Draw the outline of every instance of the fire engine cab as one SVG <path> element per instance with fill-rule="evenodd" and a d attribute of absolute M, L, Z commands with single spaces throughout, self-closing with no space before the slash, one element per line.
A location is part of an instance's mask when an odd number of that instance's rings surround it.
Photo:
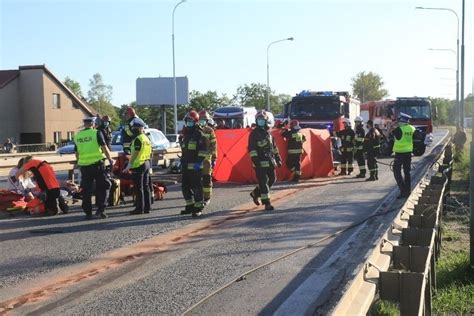
<path fill-rule="evenodd" d="M 431 108 L 431 104 L 430 99 L 418 97 L 400 97 L 395 100 L 374 101 L 365 103 L 361 105 L 362 112 L 371 119 L 376 127 L 382 132 L 383 136 L 381 147 L 382 154 L 391 156 L 394 140 L 391 132 L 396 128 L 396 120 L 400 113 L 404 113 L 411 116 L 410 124 L 414 126 L 418 131 L 417 136 L 414 140 L 414 145 L 413 154 L 416 156 L 422 156 L 428 146 L 433 142 L 433 130 Z"/>

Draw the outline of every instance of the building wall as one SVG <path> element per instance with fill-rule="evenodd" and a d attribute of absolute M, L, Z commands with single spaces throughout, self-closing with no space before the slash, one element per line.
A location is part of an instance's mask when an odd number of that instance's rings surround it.
<path fill-rule="evenodd" d="M 18 78 L 19 82 L 20 104 L 20 115 L 22 123 L 20 133 L 42 133 L 42 142 L 45 142 L 45 127 L 43 86 L 43 69 L 27 69 L 25 70 L 20 70 L 20 74 Z"/>
<path fill-rule="evenodd" d="M 51 78 L 47 73 L 43 73 L 44 101 L 45 125 L 45 138 L 46 142 L 54 143 L 54 132 L 61 132 L 61 139 L 66 140 L 69 132 L 74 132 L 75 135 L 83 127 L 82 120 L 86 115 L 78 105 L 74 106 L 73 100 L 66 91 Z M 59 94 L 60 104 L 60 109 L 53 108 L 53 94 Z"/>
<path fill-rule="evenodd" d="M 20 114 L 19 86 L 19 82 L 18 78 L 16 78 L 0 90 L 0 113 L 2 113 L 0 116 L 0 144 L 3 144 L 6 138 L 12 138 L 15 143 L 19 141 L 19 135 L 21 127 Z"/>

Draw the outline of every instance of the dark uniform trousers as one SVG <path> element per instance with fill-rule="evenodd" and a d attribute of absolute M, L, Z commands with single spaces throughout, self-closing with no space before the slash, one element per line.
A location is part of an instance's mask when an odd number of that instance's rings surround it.
<path fill-rule="evenodd" d="M 270 202 L 270 189 L 276 181 L 276 173 L 274 167 L 257 167 L 255 168 L 258 185 L 253 191 L 256 196 L 261 198 L 262 204 L 266 204 Z"/>
<path fill-rule="evenodd" d="M 341 172 L 344 174 L 346 171 L 347 168 L 349 173 L 351 173 L 353 170 L 353 153 L 352 148 L 344 148 L 344 146 L 341 150 Z"/>
<path fill-rule="evenodd" d="M 135 210 L 139 212 L 146 212 L 150 211 L 151 207 L 152 197 L 150 189 L 150 180 L 151 178 L 149 173 L 150 167 L 150 162 L 145 160 L 145 163 L 137 168 L 132 169 L 133 179 L 135 188 L 136 198 L 136 206 Z"/>
<path fill-rule="evenodd" d="M 203 196 L 203 192 L 202 179 L 201 171 L 195 171 L 193 167 L 194 167 L 194 163 L 190 163 L 182 166 L 182 194 L 186 201 L 187 206 L 195 205 L 197 208 L 202 207 Z M 202 205 L 196 205 L 200 203 Z"/>
<path fill-rule="evenodd" d="M 58 212 L 58 199 L 61 206 L 61 203 L 65 203 L 64 198 L 60 197 L 60 190 L 59 188 L 55 188 L 53 189 L 48 189 L 44 192 L 46 192 L 46 197 L 45 206 L 46 210 L 52 214 L 57 214 Z"/>
<path fill-rule="evenodd" d="M 395 179 L 399 188 L 402 193 L 407 193 L 411 191 L 411 173 L 410 175 L 411 169 L 411 152 L 406 153 L 395 153 L 395 155 L 393 167 L 393 171 Z M 404 178 L 402 177 L 401 170 L 403 166 Z"/>
<path fill-rule="evenodd" d="M 379 154 L 378 148 L 372 148 L 368 150 L 367 151 L 367 166 L 370 172 L 370 176 L 373 177 L 378 177 L 378 166 L 376 156 L 377 158 L 378 152 Z"/>
<path fill-rule="evenodd" d="M 96 184 L 95 187 L 96 189 L 95 195 L 96 197 L 96 205 L 98 208 L 98 212 L 104 212 L 106 207 L 106 203 L 108 198 L 109 191 L 111 187 L 111 183 L 108 179 L 106 170 L 104 165 L 102 161 L 95 164 L 87 166 L 81 166 L 81 185 L 83 192 L 83 196 L 82 207 L 86 214 L 90 214 L 92 211 L 92 204 L 91 199 L 93 192 L 94 185 L 93 184 L 95 180 Z"/>
<path fill-rule="evenodd" d="M 357 149 L 357 150 L 354 155 L 358 165 L 361 176 L 366 174 L 365 161 L 364 154 L 362 149 Z"/>
<path fill-rule="evenodd" d="M 288 168 L 289 169 L 295 172 L 295 175 L 301 175 L 301 154 L 288 154 L 286 163 Z"/>

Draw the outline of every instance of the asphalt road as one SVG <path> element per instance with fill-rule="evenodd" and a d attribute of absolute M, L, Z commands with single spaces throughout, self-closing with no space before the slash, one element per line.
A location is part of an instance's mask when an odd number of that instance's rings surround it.
<path fill-rule="evenodd" d="M 21 218 L 0 221 L 0 304 L 51 284 L 47 291 L 38 291 L 27 297 L 33 303 L 25 304 L 25 300 L 11 311 L 15 314 L 29 313 L 55 315 L 75 314 L 180 314 L 210 293 L 249 270 L 357 222 L 373 213 L 394 189 L 395 182 L 388 166 L 380 164 L 379 182 L 368 182 L 348 176 L 304 181 L 298 185 L 282 183 L 274 187 L 276 211 L 263 213 L 249 203 L 249 192 L 253 186 L 222 184 L 216 186 L 212 202 L 201 219 L 194 220 L 189 217 L 177 215 L 184 205 L 178 186 L 172 186 L 164 201 L 157 201 L 151 214 L 129 217 L 130 206 L 109 210 L 109 219 L 103 220 L 83 221 L 83 215 L 78 208 L 69 214 L 46 218 Z M 252 273 L 241 281 L 234 283 L 191 312 L 204 315 L 227 314 L 232 315 L 285 313 L 288 309 L 297 314 L 303 313 L 304 295 L 317 311 L 323 311 L 334 301 L 355 266 L 360 262 L 363 251 L 373 236 L 368 232 L 355 228 Z M 435 132 L 434 144 L 438 142 L 446 132 L 442 130 Z M 318 276 L 308 292 L 305 281 L 315 277 L 315 271 Z M 380 225 L 382 219 L 373 221 L 375 231 Z M 389 163 L 388 157 L 380 162 Z M 319 302 L 313 302 L 316 294 Z"/>

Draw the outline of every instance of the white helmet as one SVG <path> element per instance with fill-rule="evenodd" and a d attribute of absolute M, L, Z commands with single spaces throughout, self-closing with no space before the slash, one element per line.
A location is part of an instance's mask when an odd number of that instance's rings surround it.
<path fill-rule="evenodd" d="M 343 123 L 347 124 L 348 127 L 351 127 L 351 123 L 350 119 L 346 118 L 343 122 Z"/>
<path fill-rule="evenodd" d="M 363 118 L 361 116 L 357 116 L 354 120 L 356 122 L 364 123 L 363 122 Z"/>

